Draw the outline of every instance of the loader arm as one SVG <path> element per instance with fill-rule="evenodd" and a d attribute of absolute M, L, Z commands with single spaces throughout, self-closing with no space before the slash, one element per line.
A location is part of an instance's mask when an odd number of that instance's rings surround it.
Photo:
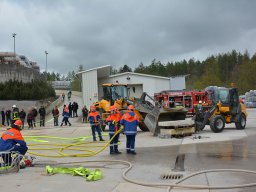
<path fill-rule="evenodd" d="M 209 119 L 213 114 L 216 109 L 217 109 L 217 105 L 215 105 L 211 107 L 208 111 L 204 112 L 203 111 L 198 109 L 198 107 L 195 108 L 196 114 L 194 118 L 195 122 L 196 130 L 199 131 L 203 130 Z"/>

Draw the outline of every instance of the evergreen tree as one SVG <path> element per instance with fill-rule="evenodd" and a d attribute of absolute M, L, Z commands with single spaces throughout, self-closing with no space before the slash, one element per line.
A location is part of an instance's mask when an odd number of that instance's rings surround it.
<path fill-rule="evenodd" d="M 220 76 L 220 69 L 217 61 L 213 56 L 206 59 L 206 61 L 204 63 L 205 67 L 204 68 L 204 72 L 200 79 L 199 78 L 200 84 L 198 81 L 196 85 L 199 86 L 195 88 L 200 89 L 202 89 L 208 86 L 212 86 L 213 85 L 218 86 L 222 86 Z"/>
<path fill-rule="evenodd" d="M 120 67 L 119 72 L 120 73 L 128 72 L 132 72 L 132 70 L 129 66 L 125 64 L 123 67 Z"/>
<path fill-rule="evenodd" d="M 142 62 L 141 62 L 137 68 L 135 68 L 134 72 L 139 73 L 143 73 L 145 70 L 145 68 Z"/>

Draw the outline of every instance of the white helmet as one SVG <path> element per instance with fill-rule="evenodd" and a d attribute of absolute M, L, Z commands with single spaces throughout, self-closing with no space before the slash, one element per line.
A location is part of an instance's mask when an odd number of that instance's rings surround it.
<path fill-rule="evenodd" d="M 12 108 L 16 108 L 18 106 L 14 105 L 13 104 Z"/>

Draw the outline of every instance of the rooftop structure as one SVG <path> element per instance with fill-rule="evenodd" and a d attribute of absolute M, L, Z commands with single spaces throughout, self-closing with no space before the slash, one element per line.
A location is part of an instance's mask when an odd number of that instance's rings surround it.
<path fill-rule="evenodd" d="M 19 81 L 26 82 L 31 82 L 32 80 L 40 77 L 40 69 L 36 62 L 31 61 L 26 57 L 27 56 L 14 54 L 13 52 L 0 52 L 0 82 L 5 82 L 10 80 L 10 79 L 14 80 L 14 79 Z"/>

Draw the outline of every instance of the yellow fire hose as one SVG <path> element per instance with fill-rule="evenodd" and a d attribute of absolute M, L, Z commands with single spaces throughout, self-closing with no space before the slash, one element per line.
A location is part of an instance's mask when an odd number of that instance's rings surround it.
<path fill-rule="evenodd" d="M 63 157 L 89 157 L 94 156 L 98 154 L 108 147 L 110 143 L 114 138 L 114 137 L 122 131 L 123 127 L 121 127 L 113 136 L 111 139 L 106 142 L 100 142 L 95 144 L 95 142 L 81 142 L 91 137 L 92 136 L 73 138 L 65 138 L 49 136 L 26 136 L 25 139 L 27 141 L 42 142 L 39 144 L 28 144 L 29 148 L 28 153 L 32 155 L 46 157 L 60 158 Z M 63 140 L 69 140 L 74 142 L 72 143 L 65 144 L 55 143 L 50 143 L 49 141 L 43 140 L 40 138 L 45 138 Z M 45 150 L 58 150 L 58 155 L 45 154 L 34 152 L 31 151 L 43 151 Z M 73 154 L 64 153 L 65 150 L 80 151 L 85 151 L 85 153 L 71 153 Z M 50 146 L 46 148 L 35 147 L 34 149 L 33 146 Z M 89 149 L 87 148 L 99 148 L 99 150 L 95 150 Z M 104 145 L 98 145 L 101 143 L 105 143 Z M 79 146 L 81 147 L 76 147 Z"/>

